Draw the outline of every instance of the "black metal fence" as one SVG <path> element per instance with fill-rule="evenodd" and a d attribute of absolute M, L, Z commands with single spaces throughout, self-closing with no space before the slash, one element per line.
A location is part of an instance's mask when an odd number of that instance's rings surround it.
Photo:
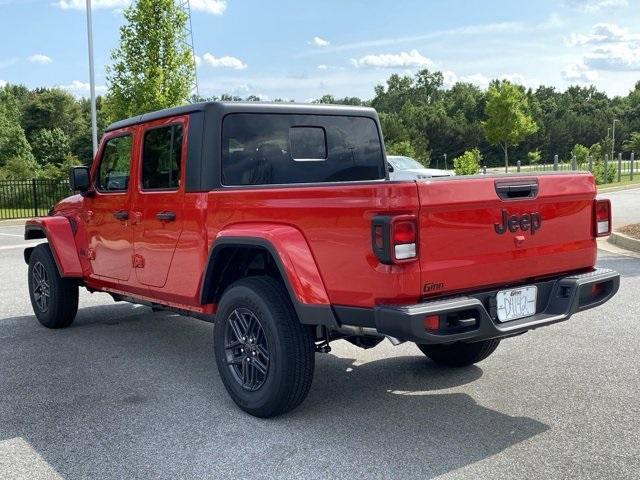
<path fill-rule="evenodd" d="M 34 179 L 30 180 L 10 180 L 0 181 L 0 219 L 15 219 L 46 215 L 51 207 L 60 200 L 72 194 L 68 181 L 49 180 L 39 179 Z"/>
<path fill-rule="evenodd" d="M 602 170 L 601 178 L 602 184 L 612 184 L 620 182 L 630 182 L 640 179 L 640 159 L 636 159 L 634 152 L 626 157 L 621 153 L 616 156 L 610 158 L 608 154 L 604 154 L 604 159 L 600 162 Z M 509 173 L 532 172 L 563 171 L 575 171 L 577 170 L 594 172 L 598 162 L 589 156 L 583 163 L 579 163 L 575 157 L 563 161 L 559 159 L 558 155 L 555 155 L 552 163 L 542 163 L 534 165 L 522 165 L 520 161 L 516 161 L 516 165 L 510 166 Z M 492 168 L 489 171 L 486 167 L 482 169 L 484 173 L 498 173 L 504 171 L 504 167 Z M 606 170 L 608 175 L 603 175 Z"/>

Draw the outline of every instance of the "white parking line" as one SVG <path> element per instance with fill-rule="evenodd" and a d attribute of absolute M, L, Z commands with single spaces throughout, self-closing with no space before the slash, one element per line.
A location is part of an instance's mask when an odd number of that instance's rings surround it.
<path fill-rule="evenodd" d="M 20 234 L 16 234 L 2 233 L 0 231 L 0 235 L 3 236 L 19 237 L 23 237 L 24 236 Z"/>

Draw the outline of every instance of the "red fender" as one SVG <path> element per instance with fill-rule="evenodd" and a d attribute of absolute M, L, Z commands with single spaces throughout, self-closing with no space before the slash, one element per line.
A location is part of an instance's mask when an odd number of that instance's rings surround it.
<path fill-rule="evenodd" d="M 47 217 L 37 218 L 28 220 L 25 225 L 25 240 L 29 239 L 46 238 L 49 244 L 60 274 L 63 277 L 82 277 L 82 269 L 79 258 L 70 221 L 66 217 L 60 216 Z"/>
<path fill-rule="evenodd" d="M 309 246 L 301 232 L 292 226 L 279 224 L 263 223 L 243 223 L 229 226 L 217 234 L 213 247 L 223 243 L 231 243 L 244 241 L 257 243 L 267 247 L 279 262 L 287 278 L 290 287 L 298 302 L 303 304 L 320 305 L 329 305 L 330 303 L 324 284 Z"/>

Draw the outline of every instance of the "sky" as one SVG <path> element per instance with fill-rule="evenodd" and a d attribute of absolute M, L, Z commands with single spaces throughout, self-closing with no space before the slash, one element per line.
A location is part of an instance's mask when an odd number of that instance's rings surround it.
<path fill-rule="evenodd" d="M 422 68 L 443 71 L 446 87 L 463 80 L 485 88 L 492 78 L 505 78 L 533 89 L 542 83 L 564 91 L 570 84 L 593 85 L 611 95 L 626 95 L 640 78 L 640 0 L 469 0 L 465 1 L 417 0 L 324 0 L 320 1 L 282 0 L 190 0 L 200 95 L 209 96 L 228 93 L 244 97 L 255 94 L 265 100 L 279 98 L 309 101 L 329 92 L 337 97 L 354 96 L 372 98 L 374 86 L 383 82 L 393 73 L 412 75 Z M 61 87 L 80 97 L 89 95 L 85 0 L 0 0 L 0 86 L 8 82 L 34 87 Z M 97 92 L 106 92 L 105 66 L 110 62 L 111 51 L 117 47 L 123 10 L 132 0 L 92 0 Z"/>

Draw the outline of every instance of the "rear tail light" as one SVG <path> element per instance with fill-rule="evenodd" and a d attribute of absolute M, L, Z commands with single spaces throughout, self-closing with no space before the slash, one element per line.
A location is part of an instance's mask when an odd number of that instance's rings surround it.
<path fill-rule="evenodd" d="M 381 263 L 386 264 L 402 263 L 415 260 L 417 257 L 417 222 L 415 216 L 410 215 L 384 216 L 380 215 L 373 218 L 372 223 L 372 247 L 374 252 Z"/>
<path fill-rule="evenodd" d="M 601 237 L 610 235 L 611 231 L 611 210 L 610 201 L 607 199 L 596 199 L 594 202 L 594 207 L 593 233 L 595 237 Z"/>
<path fill-rule="evenodd" d="M 393 231 L 393 238 L 394 252 L 396 260 L 404 260 L 414 258 L 416 257 L 416 240 L 417 236 L 416 231 L 416 225 L 415 220 L 401 220 L 392 223 Z"/>

